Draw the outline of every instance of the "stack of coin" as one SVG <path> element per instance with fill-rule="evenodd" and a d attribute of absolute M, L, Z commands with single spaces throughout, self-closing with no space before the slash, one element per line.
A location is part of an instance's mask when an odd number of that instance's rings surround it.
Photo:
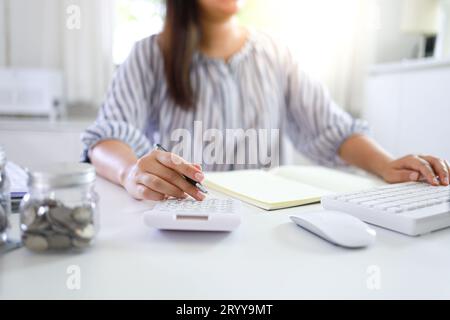
<path fill-rule="evenodd" d="M 7 208 L 4 198 L 3 200 L 5 190 L 4 189 L 6 178 L 2 167 L 0 167 L 0 246 L 6 243 L 7 237 L 6 233 L 8 226 Z M 0 150 L 1 152 L 1 147 Z M 10 191 L 5 191 L 8 192 Z"/>
<path fill-rule="evenodd" d="M 38 201 L 28 203 L 22 210 L 21 226 L 22 232 L 22 240 L 25 246 L 31 250 L 35 251 L 60 250 L 75 248 L 80 249 L 86 248 L 92 245 L 96 232 L 94 222 L 96 209 L 94 205 L 89 205 L 70 208 L 64 205 L 62 202 L 53 200 Z"/>
<path fill-rule="evenodd" d="M 6 233 L 8 226 L 8 222 L 6 209 L 5 209 L 0 200 L 0 246 L 4 245 L 5 244 L 7 240 Z"/>

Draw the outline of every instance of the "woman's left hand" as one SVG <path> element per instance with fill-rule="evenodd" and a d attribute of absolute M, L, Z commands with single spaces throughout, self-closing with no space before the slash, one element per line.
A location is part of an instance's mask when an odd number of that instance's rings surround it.
<path fill-rule="evenodd" d="M 388 162 L 384 167 L 381 173 L 382 178 L 387 182 L 391 183 L 395 183 L 424 180 L 429 183 L 436 186 L 439 185 L 449 186 L 449 177 L 450 167 L 449 163 L 445 160 L 430 156 L 409 155 L 399 159 Z"/>

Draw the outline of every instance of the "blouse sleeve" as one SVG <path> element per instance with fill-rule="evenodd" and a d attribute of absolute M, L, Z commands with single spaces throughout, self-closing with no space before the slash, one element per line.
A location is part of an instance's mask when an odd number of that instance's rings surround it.
<path fill-rule="evenodd" d="M 152 86 L 154 81 L 146 56 L 149 52 L 148 47 L 144 41 L 139 41 L 134 47 L 130 55 L 127 59 L 117 70 L 95 123 L 86 129 L 82 136 L 82 142 L 84 146 L 82 161 L 89 162 L 88 152 L 93 147 L 100 142 L 106 140 L 119 140 L 130 146 L 133 150 L 137 157 L 143 156 L 150 150 L 151 146 L 150 142 L 144 133 L 147 120 L 148 120 L 149 90 Z"/>
<path fill-rule="evenodd" d="M 342 109 L 332 100 L 327 91 L 321 84 L 314 80 L 301 70 L 289 54 L 284 72 L 288 75 L 285 90 L 287 125 L 287 134 L 297 150 L 316 163 L 327 166 L 336 166 L 345 164 L 338 155 L 338 149 L 345 140 L 351 136 L 357 134 L 368 134 L 368 127 L 366 122 L 358 119 L 355 119 Z"/>

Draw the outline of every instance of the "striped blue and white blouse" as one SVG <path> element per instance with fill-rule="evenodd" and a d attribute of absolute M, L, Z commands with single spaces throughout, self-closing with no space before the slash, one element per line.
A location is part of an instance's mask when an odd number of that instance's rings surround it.
<path fill-rule="evenodd" d="M 333 102 L 325 89 L 302 71 L 287 49 L 263 33 L 252 32 L 243 48 L 226 62 L 222 60 L 208 57 L 199 52 L 194 55 L 191 71 L 191 82 L 196 98 L 195 108 L 186 111 L 176 106 L 169 94 L 164 71 L 163 57 L 155 34 L 136 43 L 129 57 L 117 70 L 114 79 L 95 123 L 86 130 L 82 137 L 84 145 L 84 160 L 88 162 L 88 150 L 101 141 L 113 139 L 119 140 L 129 145 L 139 158 L 152 150 L 155 143 L 159 143 L 168 149 L 181 155 L 189 161 L 202 164 L 205 170 L 227 170 L 276 166 L 286 162 L 285 147 L 285 138 L 290 139 L 296 149 L 316 163 L 332 166 L 342 163 L 336 152 L 342 142 L 353 134 L 366 132 L 366 123 L 353 118 Z"/>

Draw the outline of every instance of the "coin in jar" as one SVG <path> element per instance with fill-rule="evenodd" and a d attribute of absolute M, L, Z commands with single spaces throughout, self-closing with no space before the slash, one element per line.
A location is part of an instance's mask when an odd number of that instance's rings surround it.
<path fill-rule="evenodd" d="M 50 224 L 47 220 L 47 216 L 41 216 L 35 215 L 34 219 L 31 224 L 26 224 L 24 223 L 23 222 L 21 226 L 22 230 L 29 232 L 42 232 L 49 229 L 50 228 Z M 32 220 L 30 219 L 31 220 L 27 222 L 29 222 Z"/>
<path fill-rule="evenodd" d="M 37 235 L 26 235 L 24 239 L 23 240 L 25 246 L 29 249 L 35 251 L 44 251 L 48 249 L 49 245 L 47 240 L 45 237 Z"/>
<path fill-rule="evenodd" d="M 75 235 L 79 238 L 83 239 L 88 240 L 92 239 L 95 235 L 95 228 L 93 224 L 89 224 L 84 227 L 85 228 L 76 229 L 75 231 Z"/>
<path fill-rule="evenodd" d="M 48 239 L 48 244 L 50 249 L 54 249 L 57 250 L 69 248 L 71 245 L 71 240 L 69 236 L 58 234 L 54 234 L 49 236 L 48 235 L 47 241 Z"/>
<path fill-rule="evenodd" d="M 31 205 L 27 205 L 29 206 L 24 207 L 22 213 L 22 224 L 23 224 L 27 227 L 33 224 L 37 217 L 37 214 L 35 206 Z"/>
<path fill-rule="evenodd" d="M 41 217 L 45 216 L 49 213 L 50 207 L 46 205 L 39 205 L 41 206 L 37 206 L 36 211 L 37 216 Z"/>
<path fill-rule="evenodd" d="M 93 208 L 91 208 L 87 206 L 82 206 L 74 209 L 72 213 L 73 219 L 77 222 L 81 224 L 87 224 L 91 222 L 92 222 L 93 216 Z"/>
<path fill-rule="evenodd" d="M 6 212 L 0 204 L 0 232 L 2 232 L 6 229 L 8 225 Z"/>
<path fill-rule="evenodd" d="M 71 217 L 72 210 L 62 205 L 50 209 L 49 214 L 49 219 L 51 220 L 52 224 L 53 225 L 63 227 L 72 230 L 77 227 L 73 221 L 72 216 Z"/>
<path fill-rule="evenodd" d="M 83 249 L 89 247 L 93 244 L 93 240 L 83 240 L 75 238 L 73 239 L 72 240 L 72 245 L 76 248 Z"/>

